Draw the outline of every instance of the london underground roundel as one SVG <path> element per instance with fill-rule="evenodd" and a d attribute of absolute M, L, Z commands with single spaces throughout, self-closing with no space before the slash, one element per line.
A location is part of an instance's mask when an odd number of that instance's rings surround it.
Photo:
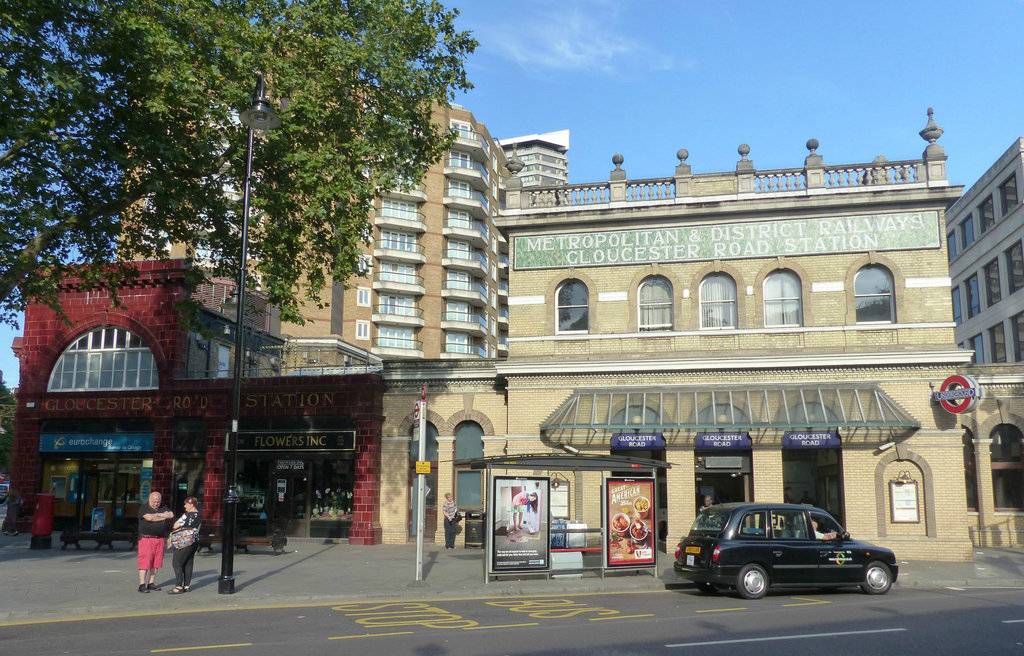
<path fill-rule="evenodd" d="M 962 375 L 953 375 L 944 380 L 939 391 L 933 392 L 933 398 L 946 410 L 951 413 L 958 414 L 973 410 L 982 394 L 982 390 L 976 379 L 970 376 Z"/>

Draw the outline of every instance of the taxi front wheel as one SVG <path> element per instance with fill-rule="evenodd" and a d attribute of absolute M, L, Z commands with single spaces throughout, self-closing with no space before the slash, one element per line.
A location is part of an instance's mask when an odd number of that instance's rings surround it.
<path fill-rule="evenodd" d="M 737 577 L 737 583 L 736 588 L 738 595 L 745 599 L 760 599 L 766 594 L 768 587 L 768 578 L 764 569 L 758 565 L 754 564 L 748 564 L 741 569 Z"/>
<path fill-rule="evenodd" d="M 878 595 L 888 592 L 892 584 L 892 578 L 891 571 L 888 566 L 881 562 L 877 561 L 870 562 L 865 570 L 864 581 L 861 585 L 861 590 L 867 594 Z"/>

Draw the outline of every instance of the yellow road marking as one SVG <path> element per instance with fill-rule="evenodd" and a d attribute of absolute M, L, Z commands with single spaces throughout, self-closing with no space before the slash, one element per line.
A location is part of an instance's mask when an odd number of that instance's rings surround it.
<path fill-rule="evenodd" d="M 326 608 L 353 603 L 352 601 L 334 601 L 332 602 L 240 606 L 228 608 L 211 608 L 177 609 L 173 612 L 178 615 L 210 613 L 233 613 L 249 611 Z M 0 628 L 4 627 L 77 622 L 87 622 L 100 620 L 144 618 L 153 617 L 151 612 L 138 612 L 103 615 L 7 621 L 0 622 Z M 534 595 L 524 595 L 519 599 L 542 599 L 576 597 L 599 597 L 606 598 L 610 595 L 618 596 L 625 595 L 664 595 L 673 594 L 666 591 L 646 590 L 630 591 L 565 593 L 555 595 L 538 594 Z M 459 602 L 469 601 L 481 602 L 506 598 L 502 596 L 463 596 L 461 597 L 440 597 L 420 600 L 436 603 Z M 379 603 L 387 603 L 386 599 Z"/>
<path fill-rule="evenodd" d="M 213 649 L 242 647 L 253 646 L 253 643 L 238 643 L 234 644 L 212 645 L 205 646 L 183 647 L 156 649 L 150 650 L 150 653 L 163 653 L 183 651 L 189 651 Z"/>
<path fill-rule="evenodd" d="M 414 633 L 411 631 L 406 631 L 402 632 L 393 632 L 373 634 L 366 634 L 346 636 L 336 636 L 326 638 L 329 640 L 338 640 L 347 639 L 364 638 L 383 637 L 401 635 L 408 635 Z"/>
<path fill-rule="evenodd" d="M 637 618 L 649 617 L 653 617 L 653 614 L 642 614 L 638 615 L 632 615 L 624 616 L 608 617 L 590 618 L 590 621 L 602 621 L 615 620 Z"/>
<path fill-rule="evenodd" d="M 831 601 L 823 600 L 819 600 L 811 598 L 795 597 L 791 597 L 791 599 L 799 600 L 803 603 L 797 603 L 783 604 L 783 607 L 789 607 L 804 606 L 826 604 L 831 604 Z"/>
<path fill-rule="evenodd" d="M 694 611 L 697 613 L 706 613 L 721 612 L 742 611 L 748 609 L 744 607 L 739 608 L 732 608 L 712 609 L 700 610 Z"/>
<path fill-rule="evenodd" d="M 473 630 L 493 629 L 504 628 L 512 628 L 532 626 L 537 626 L 539 625 L 538 621 L 533 623 L 512 624 L 502 625 L 495 625 L 483 626 L 469 627 L 462 629 L 466 631 Z"/>

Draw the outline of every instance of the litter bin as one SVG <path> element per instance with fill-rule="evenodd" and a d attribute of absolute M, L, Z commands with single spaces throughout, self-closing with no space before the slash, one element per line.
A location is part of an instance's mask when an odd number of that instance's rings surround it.
<path fill-rule="evenodd" d="M 465 548 L 483 548 L 484 544 L 484 523 L 485 513 L 482 511 L 466 511 L 464 520 L 465 540 Z"/>

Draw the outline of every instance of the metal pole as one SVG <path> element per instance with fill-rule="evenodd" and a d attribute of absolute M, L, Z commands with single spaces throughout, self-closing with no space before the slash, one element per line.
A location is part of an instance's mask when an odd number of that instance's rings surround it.
<path fill-rule="evenodd" d="M 241 250 L 236 291 L 237 305 L 235 327 L 234 365 L 231 415 L 225 444 L 226 464 L 225 482 L 228 488 L 224 500 L 224 516 L 221 573 L 218 583 L 218 594 L 234 594 L 233 564 L 235 548 L 235 528 L 238 500 L 236 488 L 237 449 L 240 409 L 240 391 L 242 376 L 242 363 L 244 355 L 244 314 L 246 289 L 247 243 L 254 136 L 254 129 L 250 127 L 248 131 L 248 144 L 243 196 L 243 210 L 241 234 Z"/>
<path fill-rule="evenodd" d="M 416 582 L 422 581 L 424 532 L 425 522 L 424 516 L 425 510 L 425 486 L 426 474 L 420 473 L 417 477 L 418 481 L 417 502 L 417 519 Z M 419 438 L 418 461 L 421 462 L 425 461 L 426 451 L 426 414 L 427 404 L 424 397 L 419 402 Z"/>

